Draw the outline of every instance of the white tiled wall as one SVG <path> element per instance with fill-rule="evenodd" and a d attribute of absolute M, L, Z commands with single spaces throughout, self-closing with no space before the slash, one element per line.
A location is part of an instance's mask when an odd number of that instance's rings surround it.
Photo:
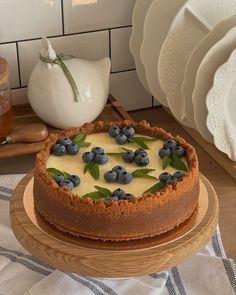
<path fill-rule="evenodd" d="M 24 0 L 16 0 L 10 1 L 4 0 L 0 0 L 0 55 L 8 60 L 10 67 L 10 79 L 12 90 L 12 98 L 14 104 L 19 104 L 27 102 L 27 86 L 31 71 L 36 63 L 41 46 L 40 38 L 43 36 L 49 37 L 52 44 L 56 51 L 71 54 L 82 59 L 97 60 L 106 56 L 110 56 L 112 61 L 110 91 L 124 106 L 128 110 L 138 109 L 152 106 L 152 98 L 143 88 L 139 81 L 135 71 L 135 64 L 129 50 L 129 40 L 131 32 L 132 13 L 136 0 Z"/>

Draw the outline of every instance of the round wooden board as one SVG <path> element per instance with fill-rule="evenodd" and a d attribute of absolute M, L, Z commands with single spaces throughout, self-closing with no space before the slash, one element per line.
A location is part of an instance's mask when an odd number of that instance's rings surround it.
<path fill-rule="evenodd" d="M 35 211 L 33 201 L 33 172 L 25 176 L 15 189 L 11 200 L 10 213 L 12 226 L 14 234 L 23 247 L 41 260 L 58 268 L 64 271 L 69 272 L 96 277 L 102 277 L 117 278 L 144 275 L 163 270 L 168 269 L 179 264 L 193 256 L 202 248 L 206 245 L 214 233 L 218 220 L 219 209 L 218 204 L 218 200 L 214 189 L 205 177 L 201 174 L 200 187 L 200 195 L 198 208 L 191 218 L 180 226 L 169 232 L 157 237 L 126 242 L 106 242 L 74 237 L 71 235 L 62 233 L 54 227 L 50 225 Z"/>

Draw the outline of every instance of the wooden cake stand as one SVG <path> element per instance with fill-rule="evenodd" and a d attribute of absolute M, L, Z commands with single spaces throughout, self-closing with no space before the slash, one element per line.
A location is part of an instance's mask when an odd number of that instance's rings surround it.
<path fill-rule="evenodd" d="M 175 229 L 167 233 L 153 238 L 149 238 L 125 242 L 110 242 L 96 241 L 88 239 L 75 237 L 69 234 L 62 233 L 44 220 L 44 218 L 37 213 L 34 207 L 33 196 L 33 172 L 29 172 L 18 185 L 15 190 L 12 197 L 10 209 L 11 221 L 14 234 L 23 247 L 41 260 L 62 270 L 88 276 L 116 278 L 144 275 L 168 269 L 179 264 L 193 256 L 206 245 L 214 233 L 218 220 L 218 211 L 219 213 L 218 200 L 215 191 L 207 179 L 202 174 L 200 181 L 200 196 L 198 208 L 191 218 Z"/>

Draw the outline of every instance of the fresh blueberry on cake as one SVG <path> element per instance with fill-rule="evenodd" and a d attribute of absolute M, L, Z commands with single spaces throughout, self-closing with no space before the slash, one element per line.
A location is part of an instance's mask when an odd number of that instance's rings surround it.
<path fill-rule="evenodd" d="M 56 144 L 53 146 L 53 150 L 52 151 L 54 155 L 58 156 L 62 156 L 66 154 L 66 147 L 64 145 L 57 143 L 59 144 Z"/>
<path fill-rule="evenodd" d="M 127 136 L 123 134 L 120 134 L 115 137 L 116 142 L 120 145 L 123 145 L 127 143 L 128 141 L 128 140 Z"/>
<path fill-rule="evenodd" d="M 72 144 L 67 145 L 66 148 L 67 154 L 72 155 L 76 155 L 79 151 L 80 149 L 78 145 L 72 143 Z"/>

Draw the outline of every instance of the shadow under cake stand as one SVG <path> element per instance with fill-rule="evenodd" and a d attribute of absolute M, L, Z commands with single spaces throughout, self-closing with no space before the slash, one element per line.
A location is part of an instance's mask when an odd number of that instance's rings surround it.
<path fill-rule="evenodd" d="M 54 266 L 66 272 L 72 272 L 81 275 L 86 275 L 95 277 L 118 278 L 144 275 L 168 269 L 179 264 L 195 255 L 205 246 L 212 236 L 215 230 L 218 221 L 219 209 L 217 196 L 215 190 L 207 179 L 202 174 L 200 177 L 200 191 L 199 204 L 197 209 L 189 219 L 176 228 L 166 233 L 156 237 L 124 242 L 106 242 L 75 237 L 69 234 L 61 232 L 51 225 L 35 210 L 33 198 L 33 173 L 31 170 L 22 180 L 17 186 L 12 197 L 10 207 L 10 213 L 12 228 L 15 235 L 18 240 L 24 248 L 44 262 Z"/>

